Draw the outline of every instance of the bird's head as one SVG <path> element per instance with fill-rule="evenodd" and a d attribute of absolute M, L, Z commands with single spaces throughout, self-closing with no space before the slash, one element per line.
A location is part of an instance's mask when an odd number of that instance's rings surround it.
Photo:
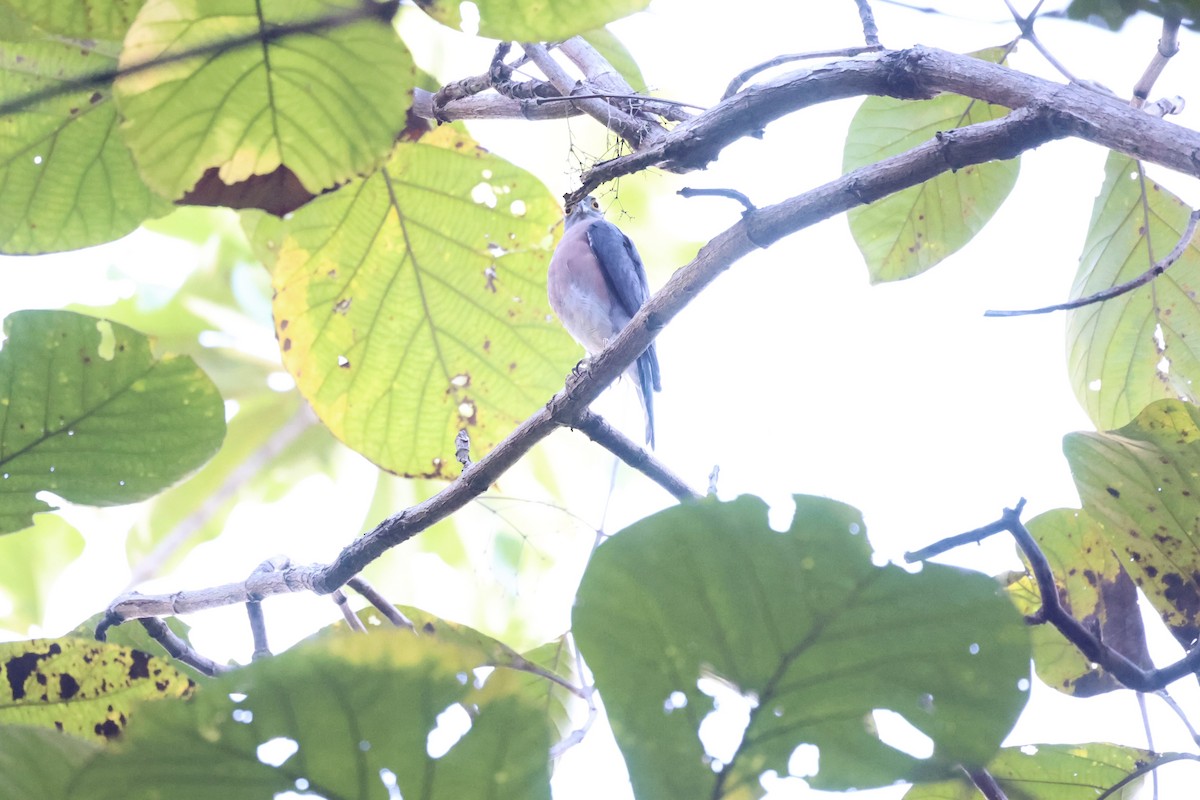
<path fill-rule="evenodd" d="M 574 225 L 583 221 L 603 218 L 599 203 L 594 196 L 588 195 L 566 209 L 565 228 L 569 229 Z"/>

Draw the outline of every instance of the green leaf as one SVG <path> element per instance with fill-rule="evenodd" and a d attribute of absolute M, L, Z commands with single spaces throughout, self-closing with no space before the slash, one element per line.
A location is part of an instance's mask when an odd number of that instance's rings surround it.
<path fill-rule="evenodd" d="M 920 274 L 966 245 L 988 222 L 1012 190 L 1019 171 L 1019 159 L 967 166 L 851 210 L 848 215 L 852 235 L 865 258 L 872 283 L 900 280 Z M 848 172 L 902 153 L 935 137 L 939 132 L 1001 118 L 1009 109 L 953 94 L 943 94 L 929 100 L 913 101 L 884 97 L 867 97 L 851 122 L 844 151 L 843 171 Z M 994 48 L 974 55 L 998 63 L 1006 49 Z"/>
<path fill-rule="evenodd" d="M 1080 20 L 1116 31 L 1121 29 L 1128 18 L 1140 12 L 1145 12 L 1162 18 L 1168 14 L 1182 16 L 1185 26 L 1196 30 L 1200 22 L 1200 1 L 1196 0 L 1112 0 L 1073 0 L 1067 7 L 1067 16 L 1071 19 Z"/>
<path fill-rule="evenodd" d="M 1145 669 L 1151 667 L 1135 585 L 1116 557 L 1101 525 L 1082 510 L 1059 509 L 1042 514 L 1028 522 L 1027 527 L 1053 570 L 1060 597 L 1067 611 L 1090 630 L 1097 630 L 1106 644 Z M 1042 681 L 1068 695 L 1087 697 L 1125 687 L 1091 662 L 1052 625 L 1042 624 L 1031 628 L 1035 669 Z M 1010 593 L 1022 614 L 1034 614 L 1042 605 L 1035 581 L 1028 574 L 1009 586 Z"/>
<path fill-rule="evenodd" d="M 97 745 L 60 732 L 32 726 L 0 725 L 0 800 L 29 800 L 33 798 L 62 798 L 76 772 L 97 750 Z"/>
<path fill-rule="evenodd" d="M 0 0 L 0 5 L 8 6 L 19 16 L 46 32 L 76 39 L 98 39 L 119 42 L 123 39 L 134 17 L 143 4 L 145 0 L 104 0 L 82 3 L 77 0 Z"/>
<path fill-rule="evenodd" d="M 583 33 L 582 37 L 597 50 L 622 77 L 637 91 L 644 91 L 647 87 L 645 80 L 634 57 L 619 39 L 607 28 L 601 27 Z"/>
<path fill-rule="evenodd" d="M 33 514 L 52 508 L 34 494 L 45 489 L 73 502 L 95 505 L 130 503 L 154 495 L 205 462 L 219 448 L 225 429 L 223 403 L 215 387 L 188 357 L 151 358 L 149 339 L 135 331 L 111 322 L 64 311 L 24 311 L 9 315 L 3 326 L 8 339 L 0 356 L 0 534 L 31 525 Z"/>
<path fill-rule="evenodd" d="M 44 611 L 53 583 L 63 569 L 83 553 L 84 541 L 78 531 L 58 515 L 44 514 L 35 518 L 32 527 L 20 533 L 0 538 L 0 593 L 9 597 L 13 606 L 11 613 L 3 621 L 3 626 L 23 634 L 32 625 L 43 623 Z"/>
<path fill-rule="evenodd" d="M 1090 743 L 1079 745 L 1045 744 L 1003 749 L 987 767 L 988 772 L 996 779 L 1006 796 L 1015 800 L 1092 800 L 1144 764 L 1155 760 L 1155 754 L 1134 748 L 1102 743 Z M 904 800 L 979 800 L 982 796 L 966 776 L 940 783 L 917 785 L 904 795 Z M 1112 799 L 1133 798 L 1144 780 L 1139 778 Z"/>
<path fill-rule="evenodd" d="M 60 639 L 38 639 L 0 644 L 0 724 L 34 725 L 92 738 L 112 739 L 122 732 L 138 703 L 145 700 L 179 698 L 192 694 L 195 685 L 188 677 L 166 663 L 143 652 L 112 644 L 68 637 Z"/>
<path fill-rule="evenodd" d="M 805 779 L 815 788 L 865 788 L 899 780 L 946 775 L 958 764 L 983 764 L 991 759 L 1025 703 L 1026 693 L 1019 685 L 1029 674 L 1029 636 L 1018 612 L 989 577 L 932 564 L 913 575 L 895 566 L 874 567 L 860 513 L 832 500 L 800 496 L 791 529 L 781 534 L 769 528 L 763 502 L 749 496 L 727 504 L 706 501 L 668 509 L 633 525 L 599 546 L 582 580 L 574 609 L 574 634 L 599 689 L 638 796 L 664 798 L 759 796 L 759 774 L 770 769 L 787 776 L 789 756 L 803 742 L 819 747 L 819 772 Z M 713 705 L 713 682 L 744 696 L 750 721 L 734 754 L 707 754 L 697 732 Z M 874 734 L 872 711 L 891 709 L 933 740 L 933 757 L 923 761 L 886 745 Z"/>
<path fill-rule="evenodd" d="M 1127 426 L 1112 432 L 1078 432 L 1064 437 L 1064 450 L 1085 510 L 1101 524 L 1105 536 L 1135 581 L 1185 648 L 1200 635 L 1200 505 L 1195 501 L 1200 495 L 1200 407 L 1176 400 L 1162 400 L 1149 405 Z"/>
<path fill-rule="evenodd" d="M 452 126 L 443 126 L 415 143 L 401 142 L 387 165 L 371 178 L 319 199 L 295 214 L 286 227 L 286 237 L 279 245 L 273 272 L 275 322 L 284 364 L 323 423 L 342 441 L 385 469 L 409 476 L 450 477 L 455 435 L 460 428 L 470 431 L 473 457 L 480 458 L 559 389 L 579 351 L 550 313 L 544 281 L 553 242 L 551 230 L 561 217 L 556 202 L 534 177 L 487 153 Z"/>
<path fill-rule="evenodd" d="M 217 786 L 223 800 L 259 799 L 277 793 L 310 789 L 322 796 L 363 799 L 389 796 L 387 770 L 401 796 L 437 800 L 482 797 L 519 800 L 549 798 L 548 736 L 543 713 L 520 696 L 475 689 L 472 671 L 482 663 L 473 649 L 401 631 L 323 637 L 215 680 L 189 704 L 157 704 L 142 709 L 118 747 L 106 750 L 81 773 L 70 796 L 92 800 L 170 797 L 174 800 L 211 799 Z M 470 722 L 470 730 L 442 756 L 430 757 L 427 749 L 439 740 L 429 738 L 445 711 Z"/>
<path fill-rule="evenodd" d="M 270 41 L 258 40 L 213 54 L 177 61 L 120 78 L 114 85 L 124 121 L 120 129 L 147 183 L 166 197 L 181 198 L 193 188 L 201 195 L 215 195 L 227 205 L 250 207 L 258 201 L 264 176 L 290 191 L 312 196 L 379 167 L 403 127 L 416 72 L 410 55 L 389 24 L 374 18 L 341 25 L 335 21 L 362 6 L 357 0 L 230 0 L 203 3 L 174 0 L 148 0 L 129 31 L 119 64 L 124 67 L 272 29 L 276 26 L 330 19 L 330 26 L 316 33 L 299 33 Z"/>
<path fill-rule="evenodd" d="M 1194 299 L 1200 289 L 1200 249 L 1193 242 L 1169 270 L 1146 285 L 1100 303 L 1095 303 L 1067 312 L 1068 363 L 1074 391 L 1097 428 L 1112 429 L 1126 424 L 1148 404 L 1162 398 L 1198 399 L 1192 381 L 1200 381 L 1200 308 Z M 1070 298 L 1086 297 L 1144 274 L 1175 247 L 1188 222 L 1189 208 L 1165 188 L 1145 177 L 1137 161 L 1114 152 L 1107 159 L 1104 184 L 1095 202 L 1084 249 Z"/>
<path fill-rule="evenodd" d="M 644 9 L 649 5 L 649 0 L 607 0 L 603 2 L 582 2 L 578 0 L 560 0 L 551 3 L 544 0 L 474 0 L 478 15 L 478 32 L 480 36 L 502 40 L 535 41 L 561 40 L 602 26 L 612 21 Z M 421 0 L 416 4 L 434 19 L 456 30 L 465 30 L 460 0 Z"/>
<path fill-rule="evenodd" d="M 116 239 L 135 229 L 143 220 L 166 212 L 170 205 L 153 195 L 138 176 L 129 152 L 116 135 L 117 115 L 108 85 L 88 88 L 51 98 L 0 118 L 0 253 L 27 254 L 76 249 Z M 118 43 L 102 41 L 84 43 L 61 41 L 37 33 L 18 43 L 0 45 L 0 102 L 11 101 L 61 83 L 66 78 L 114 68 Z"/>

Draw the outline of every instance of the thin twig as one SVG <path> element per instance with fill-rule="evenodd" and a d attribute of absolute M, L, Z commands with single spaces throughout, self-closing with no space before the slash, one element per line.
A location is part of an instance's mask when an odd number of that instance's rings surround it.
<path fill-rule="evenodd" d="M 869 0 L 855 0 L 862 26 L 865 44 L 869 47 L 880 47 L 879 33 L 874 19 L 873 12 L 869 4 Z"/>
<path fill-rule="evenodd" d="M 634 104 L 639 104 L 651 101 L 659 104 L 704 110 L 706 106 L 681 101 L 677 101 L 661 98 L 649 98 L 640 94 L 612 93 L 593 93 L 587 94 L 580 93 L 567 96 L 540 96 L 531 99 L 534 104 L 539 105 L 558 102 L 571 102 L 583 99 L 601 99 L 606 100 L 613 99 L 626 100 Z"/>
<path fill-rule="evenodd" d="M 756 207 L 744 193 L 732 189 L 683 187 L 676 193 L 685 198 L 700 196 L 713 196 L 724 197 L 735 200 L 742 204 L 744 208 L 743 215 L 756 211 Z"/>
<path fill-rule="evenodd" d="M 331 593 L 331 597 L 338 608 L 348 626 L 353 632 L 366 633 L 366 627 L 358 617 L 352 608 L 350 608 L 347 597 L 340 588 Z"/>
<path fill-rule="evenodd" d="M 1181 258 L 1191 244 L 1200 220 L 1200 209 L 1193 210 L 1183 233 L 1173 249 L 1165 258 L 1153 264 L 1150 269 L 1133 279 L 1093 294 L 1068 302 L 1036 309 L 1024 310 L 989 310 L 984 313 L 985 317 L 1009 317 L 1042 314 L 1065 310 L 1070 310 L 1109 300 L 1134 290 L 1149 283 L 1162 274 Z"/>
<path fill-rule="evenodd" d="M 1156 771 L 1160 767 L 1166 764 L 1181 760 L 1200 761 L 1200 756 L 1186 753 L 1173 753 L 1161 756 L 1152 762 L 1140 765 L 1136 769 L 1095 797 L 1095 800 L 1106 800 L 1119 792 L 1125 787 L 1145 774 Z"/>
<path fill-rule="evenodd" d="M 159 56 L 146 61 L 117 68 L 103 70 L 63 80 L 41 90 L 29 93 L 0 104 L 0 118 L 16 113 L 49 99 L 110 84 L 115 80 L 166 65 L 202 56 L 225 52 L 250 45 L 266 45 L 294 35 L 319 33 L 369 19 L 374 19 L 389 26 L 399 6 L 399 0 L 389 2 L 365 2 L 357 4 L 353 9 L 298 22 L 257 26 L 252 33 L 231 37 L 176 53 Z"/>
<path fill-rule="evenodd" d="M 1200 744 L 1200 735 L 1193 726 L 1184 711 L 1169 693 L 1165 689 L 1155 693 L 1175 714 L 1187 730 L 1194 743 Z"/>
<path fill-rule="evenodd" d="M 1065 608 L 1049 562 L 1036 541 L 1019 518 L 1026 502 L 1022 498 L 1015 508 L 1004 510 L 1000 520 L 965 534 L 949 538 L 926 548 L 905 555 L 906 561 L 913 562 L 968 542 L 973 542 L 1002 531 L 1010 532 L 1030 566 L 1043 605 L 1036 616 L 1037 621 L 1051 624 L 1090 661 L 1098 665 L 1126 687 L 1141 692 L 1154 692 L 1196 671 L 1200 666 L 1200 645 L 1195 646 L 1181 659 L 1161 669 L 1143 669 L 1123 654 L 1104 643 L 1098 635 L 1073 617 Z"/>
<path fill-rule="evenodd" d="M 187 643 L 171 631 L 160 618 L 144 618 L 139 621 L 148 634 L 160 644 L 168 655 L 210 677 L 231 671 L 233 667 L 217 663 L 199 654 Z"/>
<path fill-rule="evenodd" d="M 884 49 L 879 45 L 860 46 L 782 55 L 773 58 L 750 67 L 737 74 L 729 83 L 721 99 L 725 100 L 737 93 L 752 77 L 766 70 L 792 62 L 822 58 L 830 58 L 853 57 L 867 53 L 880 51 Z"/>
<path fill-rule="evenodd" d="M 1031 12 L 1026 16 L 1022 17 L 1017 11 L 1010 0 L 1003 0 L 1021 32 L 1021 37 L 1032 44 L 1051 65 L 1072 83 L 1078 84 L 1080 83 L 1074 76 L 1042 43 L 1034 31 L 1034 23 L 1044 0 L 1040 0 Z"/>
<path fill-rule="evenodd" d="M 1162 33 L 1155 52 L 1145 71 L 1133 89 L 1132 104 L 1136 107 L 1142 107 L 1146 101 L 1153 86 L 1171 58 L 1179 52 L 1178 33 L 1181 23 L 1181 18 L 1177 12 L 1164 11 Z"/>
<path fill-rule="evenodd" d="M 683 501 L 698 499 L 700 496 L 661 462 L 629 438 L 618 431 L 601 417 L 590 411 L 584 411 L 577 419 L 573 426 L 633 468 L 652 480 L 678 500 Z"/>
<path fill-rule="evenodd" d="M 361 595 L 396 627 L 412 630 L 415 629 L 413 622 L 390 602 L 361 576 L 357 575 L 348 581 L 347 585 Z"/>
<path fill-rule="evenodd" d="M 258 660 L 272 655 L 268 642 L 264 616 L 262 610 L 261 600 L 250 600 L 245 603 L 254 645 L 252 660 Z"/>
<path fill-rule="evenodd" d="M 987 800 L 1007 800 L 1007 797 L 993 776 L 985 768 L 976 768 L 972 769 L 964 769 L 971 780 Z"/>

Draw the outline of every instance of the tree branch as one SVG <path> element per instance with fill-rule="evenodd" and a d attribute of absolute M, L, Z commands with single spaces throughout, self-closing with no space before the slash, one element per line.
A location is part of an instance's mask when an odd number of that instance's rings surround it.
<path fill-rule="evenodd" d="M 1200 210 L 1193 210 L 1183 233 L 1174 248 L 1166 257 L 1152 265 L 1150 269 L 1133 279 L 1093 294 L 1067 302 L 1030 310 L 988 310 L 983 315 L 988 317 L 1007 317 L 1042 314 L 1063 310 L 1070 310 L 1109 300 L 1134 290 L 1150 282 L 1162 274 L 1181 257 L 1192 243 L 1200 218 Z"/>
<path fill-rule="evenodd" d="M 590 411 L 585 410 L 572 426 L 611 452 L 632 468 L 641 472 L 681 502 L 701 498 L 696 492 L 657 459 L 631 439 L 618 431 L 600 416 Z"/>
<path fill-rule="evenodd" d="M 1200 669 L 1200 643 L 1188 651 L 1182 659 L 1162 669 L 1144 669 L 1131 661 L 1123 654 L 1110 647 L 1083 624 L 1070 615 L 1064 606 L 1049 562 L 1037 543 L 1020 519 L 1026 501 L 1022 498 L 1014 509 L 1004 509 L 1001 519 L 973 531 L 943 540 L 920 550 L 905 554 L 905 560 L 910 563 L 928 558 L 967 543 L 980 541 L 984 538 L 1002 532 L 1010 533 L 1030 564 L 1042 603 L 1038 620 L 1052 625 L 1090 661 L 1098 665 L 1126 687 L 1141 692 L 1154 692 Z"/>
<path fill-rule="evenodd" d="M 593 358 L 587 370 L 568 376 L 565 388 L 475 464 L 431 498 L 391 516 L 344 548 L 333 562 L 302 567 L 285 565 L 271 572 L 256 571 L 245 582 L 167 595 L 128 594 L 117 598 L 110 607 L 105 626 L 134 618 L 187 613 L 293 591 L 333 592 L 385 552 L 425 530 L 480 495 L 530 449 L 558 426 L 580 427 L 590 404 L 647 348 L 659 331 L 710 283 L 742 257 L 781 238 L 852 208 L 951 170 L 994 159 L 1007 158 L 1063 134 L 1052 123 L 1053 113 L 1023 109 L 1007 117 L 944 133 L 909 151 L 855 171 L 823 186 L 749 213 L 706 244 L 691 263 L 679 269 L 603 352 Z"/>

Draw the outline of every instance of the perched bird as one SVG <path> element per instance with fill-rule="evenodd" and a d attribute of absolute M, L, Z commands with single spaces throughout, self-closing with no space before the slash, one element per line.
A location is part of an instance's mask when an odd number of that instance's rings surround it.
<path fill-rule="evenodd" d="M 592 355 L 598 354 L 613 340 L 650 296 L 648 282 L 642 261 L 633 243 L 619 228 L 605 220 L 595 199 L 588 196 L 567 210 L 563 235 L 551 259 L 548 276 L 548 293 L 551 306 L 568 332 Z M 653 448 L 655 440 L 652 391 L 662 391 L 655 345 L 651 344 L 624 373 L 632 379 L 645 413 L 647 442 Z"/>

